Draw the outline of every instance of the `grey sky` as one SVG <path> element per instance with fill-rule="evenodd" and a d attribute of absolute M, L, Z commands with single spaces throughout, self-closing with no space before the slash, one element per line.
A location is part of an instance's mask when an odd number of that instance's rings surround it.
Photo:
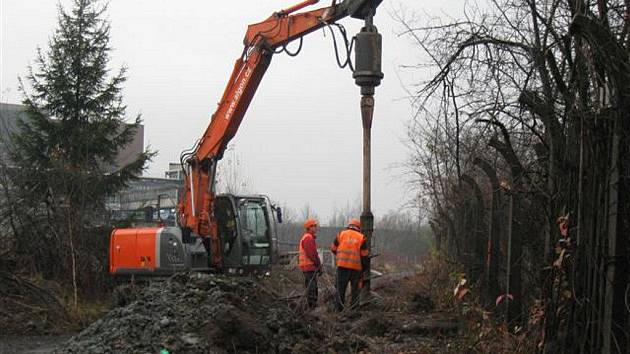
<path fill-rule="evenodd" d="M 275 56 L 232 143 L 254 192 L 267 194 L 273 199 L 298 210 L 307 203 L 325 221 L 334 209 L 359 200 L 362 188 L 362 135 L 359 105 L 360 95 L 348 69 L 337 68 L 330 34 L 320 30 L 305 37 L 302 52 L 295 58 L 282 53 Z M 145 144 L 160 152 L 144 175 L 162 177 L 170 162 L 178 161 L 180 151 L 190 148 L 205 130 L 221 96 L 235 61 L 242 51 L 242 39 L 248 24 L 264 20 L 273 12 L 301 1 L 297 0 L 233 0 L 227 1 L 197 0 L 110 0 L 108 15 L 111 22 L 112 68 L 117 69 L 124 63 L 128 68 L 128 79 L 123 90 L 129 117 L 142 112 L 145 128 Z M 400 208 L 408 198 L 398 171 L 390 167 L 405 160 L 407 153 L 401 141 L 404 137 L 404 123 L 410 118 L 411 108 L 402 84 L 412 84 L 410 74 L 399 69 L 400 64 L 418 64 L 421 53 L 407 38 L 397 38 L 402 28 L 387 15 L 392 9 L 405 8 L 409 12 L 451 13 L 464 5 L 460 0 L 427 1 L 413 0 L 384 0 L 374 21 L 383 36 L 383 70 L 385 77 L 375 96 L 376 104 L 372 133 L 372 204 L 375 217 Z M 37 47 L 47 48 L 47 41 L 57 24 L 56 2 L 51 0 L 2 0 L 0 4 L 1 30 L 0 89 L 2 102 L 20 103 L 17 77 L 25 75 L 27 65 L 34 60 Z M 360 29 L 361 21 L 349 18 L 340 21 L 352 36 Z M 311 8 L 328 6 L 331 1 L 325 0 Z M 63 0 L 61 4 L 68 8 L 71 1 Z M 289 49 L 298 48 L 294 42 Z"/>

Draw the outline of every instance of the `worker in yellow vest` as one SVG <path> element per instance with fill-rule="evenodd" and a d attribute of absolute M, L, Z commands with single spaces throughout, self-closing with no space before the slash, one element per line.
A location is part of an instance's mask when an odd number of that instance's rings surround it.
<path fill-rule="evenodd" d="M 349 282 L 351 286 L 351 309 L 356 309 L 359 303 L 360 283 L 362 276 L 362 270 L 367 261 L 369 253 L 366 243 L 366 238 L 360 231 L 360 221 L 356 219 L 352 219 L 348 224 L 347 228 L 339 233 L 335 239 L 331 247 L 332 253 L 336 255 L 337 275 L 337 290 L 336 307 L 338 311 L 342 311 L 345 307 L 345 298 L 347 286 Z"/>
<path fill-rule="evenodd" d="M 318 291 L 317 278 L 322 272 L 320 259 L 317 251 L 316 236 L 319 226 L 317 221 L 313 219 L 307 219 L 304 224 L 305 232 L 300 241 L 299 246 L 299 269 L 303 272 L 307 298 L 307 303 L 309 308 L 313 308 L 317 306 L 318 296 Z"/>

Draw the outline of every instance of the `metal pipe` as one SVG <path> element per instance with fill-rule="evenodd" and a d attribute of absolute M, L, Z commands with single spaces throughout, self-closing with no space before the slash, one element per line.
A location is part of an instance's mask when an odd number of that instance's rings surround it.
<path fill-rule="evenodd" d="M 363 210 L 361 216 L 361 230 L 366 238 L 366 244 L 368 251 L 372 252 L 371 242 L 373 230 L 373 215 L 371 211 L 371 132 L 374 104 L 374 98 L 370 95 L 363 95 L 361 99 L 361 110 L 363 130 Z M 365 279 L 364 284 L 364 296 L 369 296 L 371 289 L 370 273 L 371 273 L 371 259 L 369 257 L 363 270 Z"/>
<path fill-rule="evenodd" d="M 371 209 L 371 129 L 373 114 L 374 100 L 373 96 L 364 95 L 361 99 L 361 110 L 363 130 L 363 212 L 369 212 Z"/>
<path fill-rule="evenodd" d="M 192 216 L 195 217 L 196 215 L 196 209 L 194 197 L 195 193 L 194 191 L 193 172 L 192 164 L 190 162 L 188 165 L 189 171 L 189 175 L 191 194 L 191 202 Z"/>

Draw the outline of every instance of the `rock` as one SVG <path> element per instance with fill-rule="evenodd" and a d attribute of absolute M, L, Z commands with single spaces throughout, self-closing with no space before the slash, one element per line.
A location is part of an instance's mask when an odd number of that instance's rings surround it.
<path fill-rule="evenodd" d="M 195 334 L 190 333 L 186 333 L 180 337 L 185 343 L 191 345 L 195 345 L 199 343 L 200 341 L 201 340 L 194 335 Z"/>

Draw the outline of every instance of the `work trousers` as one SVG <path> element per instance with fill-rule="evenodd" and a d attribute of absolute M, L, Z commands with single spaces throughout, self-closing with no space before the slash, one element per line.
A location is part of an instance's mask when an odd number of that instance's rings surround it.
<path fill-rule="evenodd" d="M 336 307 L 338 311 L 342 311 L 345 307 L 346 289 L 349 282 L 351 286 L 351 304 L 350 309 L 355 310 L 359 304 L 359 297 L 360 293 L 359 284 L 361 273 L 361 271 L 342 267 L 337 267 L 337 296 Z"/>
<path fill-rule="evenodd" d="M 303 271 L 305 284 L 306 292 L 307 303 L 309 308 L 314 308 L 317 306 L 318 296 L 317 273 L 316 271 L 308 271 L 304 272 Z"/>

